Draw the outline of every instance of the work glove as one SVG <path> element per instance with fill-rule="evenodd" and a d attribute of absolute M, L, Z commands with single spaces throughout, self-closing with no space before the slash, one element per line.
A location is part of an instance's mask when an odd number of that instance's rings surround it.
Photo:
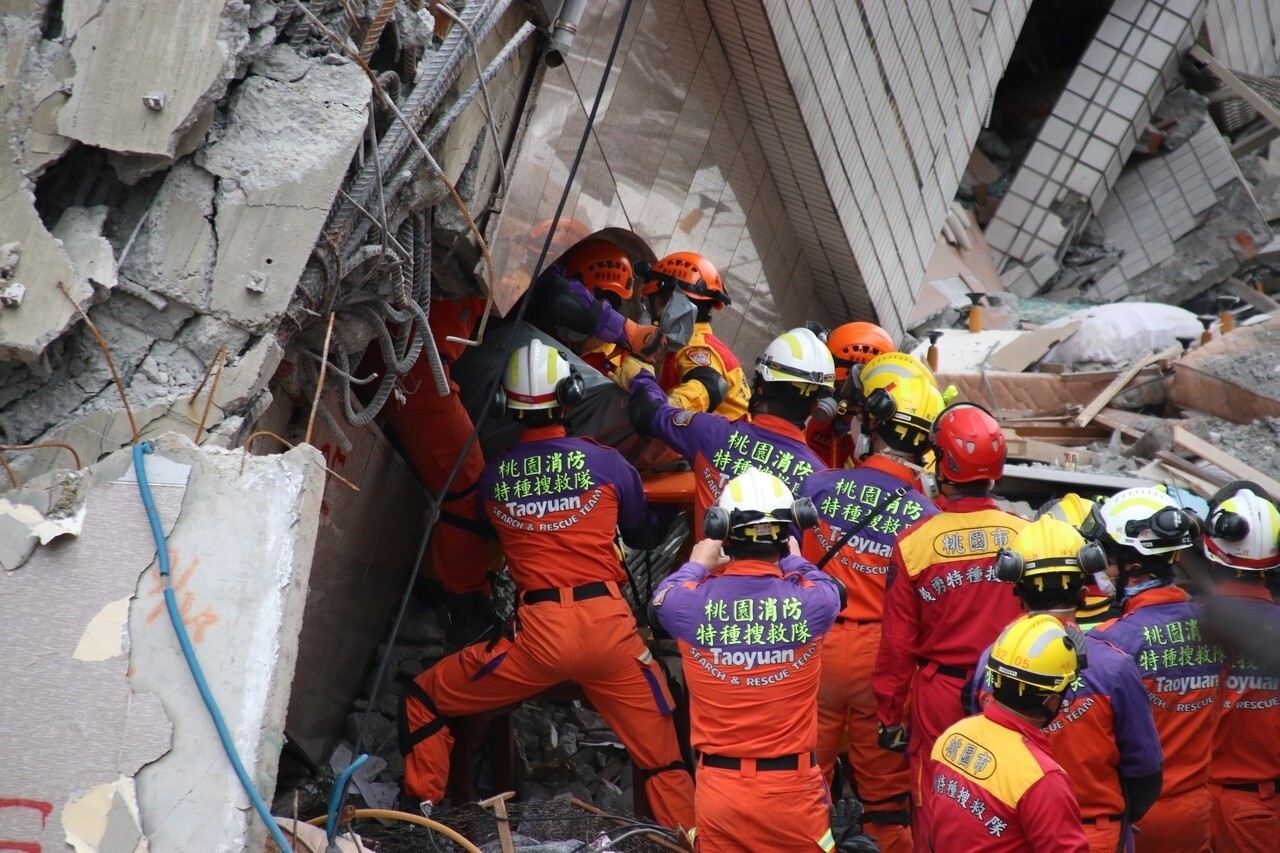
<path fill-rule="evenodd" d="M 600 317 L 595 310 L 596 301 L 580 282 L 566 277 L 562 267 L 552 266 L 540 275 L 535 285 L 538 297 L 537 304 L 545 314 L 544 318 L 547 322 L 584 336 L 593 336 Z"/>
<path fill-rule="evenodd" d="M 665 336 L 657 326 L 640 324 L 628 319 L 624 323 L 625 347 L 634 354 L 648 360 L 652 360 L 655 355 L 664 348 L 666 341 Z"/>
<path fill-rule="evenodd" d="M 907 749 L 907 734 L 902 724 L 898 723 L 887 727 L 882 722 L 878 728 L 878 744 L 881 748 L 901 753 L 905 753 Z"/>
<path fill-rule="evenodd" d="M 863 833 L 861 822 L 864 810 L 861 802 L 850 796 L 834 802 L 830 809 L 830 826 L 837 850 L 846 853 L 879 853 L 880 848 L 874 839 Z"/>

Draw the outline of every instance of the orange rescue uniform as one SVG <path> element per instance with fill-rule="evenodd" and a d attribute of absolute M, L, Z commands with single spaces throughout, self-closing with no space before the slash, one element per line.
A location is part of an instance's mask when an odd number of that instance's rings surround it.
<path fill-rule="evenodd" d="M 1273 853 L 1280 850 L 1280 761 L 1280 678 L 1260 670 L 1255 660 L 1244 656 L 1231 659 L 1219 692 L 1220 707 L 1209 772 L 1213 804 L 1211 826 L 1212 846 L 1214 850 L 1248 853 Z M 1236 606 L 1258 612 L 1264 625 L 1280 626 L 1280 608 L 1275 605 L 1266 586 L 1227 580 L 1218 586 L 1215 593 Z"/>
<path fill-rule="evenodd" d="M 850 528 L 861 527 L 823 568 L 847 587 L 847 601 L 825 641 L 821 684 L 818 697 L 818 760 L 829 780 L 843 735 L 848 734 L 848 766 L 856 794 L 866 807 L 866 820 L 882 851 L 890 853 L 912 849 L 909 826 L 911 781 L 906 755 L 879 748 L 875 697 L 871 689 L 871 674 L 880 644 L 886 580 L 892 547 L 899 533 L 917 522 L 939 513 L 934 503 L 911 487 L 914 471 L 881 454 L 873 454 L 858 468 L 811 473 L 796 494 L 811 499 L 820 514 L 818 527 L 802 531 L 802 549 L 805 557 L 816 565 Z"/>
<path fill-rule="evenodd" d="M 387 407 L 387 418 L 425 487 L 433 493 L 440 493 L 473 429 L 472 419 L 462 404 L 457 384 L 449 377 L 450 394 L 440 397 L 425 354 L 409 369 L 404 382 L 412 391 L 405 402 Z M 445 590 L 453 594 L 489 593 L 487 574 L 489 546 L 477 509 L 474 487 L 485 465 L 479 441 L 475 440 L 468 449 L 449 491 L 441 496 L 440 514 L 429 543 L 429 559 Z M 448 365 L 459 356 L 464 346 L 447 341 L 448 336 L 468 338 L 484 304 L 484 299 L 475 298 L 432 300 L 429 324 L 448 374 Z"/>
<path fill-rule="evenodd" d="M 878 721 L 887 727 L 902 723 L 907 699 L 911 695 L 908 750 L 916 809 L 911 826 L 917 850 L 928 836 L 927 815 L 918 808 L 923 800 L 926 770 L 933 744 L 942 731 L 965 716 L 964 699 L 979 656 L 1009 622 L 1021 615 L 1022 608 L 1010 585 L 996 580 L 993 557 L 1029 522 L 1001 510 L 990 497 L 962 496 L 938 502 L 943 511 L 908 528 L 893 548 L 887 583 L 882 637 L 872 676 Z"/>
<path fill-rule="evenodd" d="M 1172 585 L 1146 590 L 1125 599 L 1123 617 L 1094 629 L 1093 635 L 1113 644 L 1136 660 L 1149 695 L 1164 754 L 1164 775 L 1161 796 L 1137 825 L 1136 850 L 1154 853 L 1209 851 L 1210 794 L 1208 788 L 1209 764 L 1217 714 L 1217 693 L 1225 656 L 1221 647 L 1202 638 L 1199 606 L 1192 603 L 1186 592 Z"/>
<path fill-rule="evenodd" d="M 652 599 L 660 623 L 679 642 L 690 699 L 691 744 L 699 753 L 696 842 L 699 853 L 761 853 L 765 851 L 833 850 L 828 790 L 812 754 L 816 743 L 816 700 L 823 638 L 840 608 L 840 591 L 832 579 L 798 556 L 786 556 L 778 563 L 756 560 L 735 560 L 713 575 L 701 563 L 687 562 L 660 585 Z"/>
<path fill-rule="evenodd" d="M 668 826 L 693 826 L 693 785 L 681 758 L 672 720 L 673 703 L 662 672 L 637 632 L 635 620 L 617 585 L 625 576 L 614 546 L 615 530 L 639 528 L 646 511 L 639 475 L 617 452 L 584 438 L 567 437 L 562 426 L 525 429 L 518 443 L 488 463 L 478 485 L 478 497 L 503 546 L 521 604 L 515 638 L 475 644 L 439 662 L 410 682 L 401 711 L 401 749 L 405 754 L 405 788 L 408 795 L 437 804 L 444 795 L 453 740 L 449 718 L 507 706 L 568 680 L 577 683 L 627 748 L 637 766 L 648 772 L 646 790 L 657 820 Z"/>
<path fill-rule="evenodd" d="M 687 345 L 676 352 L 667 354 L 662 362 L 659 375 L 659 383 L 672 406 L 694 412 L 711 412 L 736 421 L 747 414 L 750 398 L 750 389 L 743 370 L 732 350 L 714 335 L 710 323 L 697 322 Z M 722 378 L 728 389 L 714 407 L 712 393 L 704 382 L 699 380 L 699 374 L 714 384 L 714 377 L 706 375 L 708 371 Z"/>

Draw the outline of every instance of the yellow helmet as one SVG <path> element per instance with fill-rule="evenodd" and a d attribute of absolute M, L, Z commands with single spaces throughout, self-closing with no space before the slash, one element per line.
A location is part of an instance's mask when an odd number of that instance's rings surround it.
<path fill-rule="evenodd" d="M 943 398 L 929 374 L 914 372 L 907 365 L 904 373 L 878 368 L 873 370 L 869 380 L 865 368 L 863 376 L 863 414 L 869 428 L 893 449 L 901 452 L 918 454 L 926 449 L 934 421 L 945 407 Z M 880 356 L 868 364 L 869 368 L 886 355 Z"/>
<path fill-rule="evenodd" d="M 890 381 L 880 379 L 881 374 L 902 378 L 913 376 L 924 376 L 935 388 L 939 388 L 936 378 L 930 369 L 919 359 L 912 355 L 902 352 L 887 352 L 873 358 L 862 367 L 860 377 L 864 390 L 869 387 L 868 383 Z M 939 389 L 945 405 L 949 405 L 958 395 L 958 390 L 955 385 L 949 385 L 944 389 Z"/>
<path fill-rule="evenodd" d="M 1005 628 L 994 645 L 987 663 L 987 670 L 995 697 L 1006 704 L 1005 699 L 1042 698 L 1047 693 L 1062 694 L 1076 677 L 1080 668 L 1076 641 L 1071 638 L 1061 622 L 1049 614 L 1023 615 Z"/>
<path fill-rule="evenodd" d="M 1091 519 L 1093 510 L 1096 505 L 1095 501 L 1083 497 L 1075 493 L 1068 493 L 1062 497 L 1051 501 L 1042 506 L 1037 512 L 1037 517 L 1050 516 L 1067 523 L 1081 531 Z"/>

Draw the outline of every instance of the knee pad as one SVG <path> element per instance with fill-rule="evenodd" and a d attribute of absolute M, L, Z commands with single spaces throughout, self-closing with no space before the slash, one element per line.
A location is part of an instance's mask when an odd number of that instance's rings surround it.
<path fill-rule="evenodd" d="M 433 700 L 414 679 L 408 683 L 401 697 L 400 710 L 397 722 L 399 749 L 402 754 L 408 755 L 415 746 L 445 728 L 451 720 L 439 712 Z M 411 698 L 417 701 L 435 716 L 433 720 L 415 730 L 410 730 L 407 709 L 408 702 Z"/>

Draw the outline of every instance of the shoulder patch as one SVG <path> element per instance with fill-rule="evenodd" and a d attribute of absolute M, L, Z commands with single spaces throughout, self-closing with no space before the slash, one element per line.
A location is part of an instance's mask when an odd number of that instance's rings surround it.
<path fill-rule="evenodd" d="M 685 409 L 673 415 L 672 420 L 673 424 L 678 427 L 687 427 L 692 421 L 694 413 Z"/>
<path fill-rule="evenodd" d="M 701 366 L 709 366 L 711 363 L 711 356 L 709 351 L 702 349 L 698 349 L 689 354 L 689 358 L 692 363 Z"/>

